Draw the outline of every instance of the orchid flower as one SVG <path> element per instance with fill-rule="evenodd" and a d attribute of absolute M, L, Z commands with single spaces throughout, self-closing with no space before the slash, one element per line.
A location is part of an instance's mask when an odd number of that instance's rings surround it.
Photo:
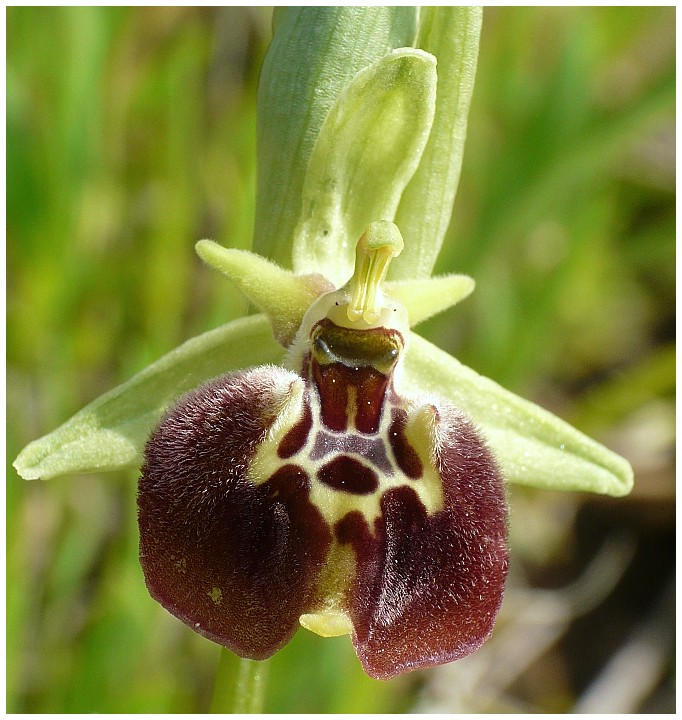
<path fill-rule="evenodd" d="M 274 37 L 263 67 L 258 100 L 259 175 L 254 253 L 222 247 L 207 239 L 197 244 L 201 259 L 226 274 L 259 311 L 186 342 L 22 451 L 14 466 L 26 479 L 142 466 L 139 488 L 140 560 L 151 596 L 196 631 L 246 658 L 263 659 L 277 652 L 301 626 L 326 637 L 349 633 L 365 671 L 377 679 L 457 659 L 474 651 L 489 636 L 502 599 L 507 568 L 505 481 L 541 488 L 623 495 L 633 486 L 629 463 L 541 408 L 510 393 L 420 337 L 410 328 L 464 299 L 474 289 L 473 279 L 459 275 L 430 277 L 450 219 L 460 169 L 482 17 L 478 8 L 283 8 L 275 12 Z"/>

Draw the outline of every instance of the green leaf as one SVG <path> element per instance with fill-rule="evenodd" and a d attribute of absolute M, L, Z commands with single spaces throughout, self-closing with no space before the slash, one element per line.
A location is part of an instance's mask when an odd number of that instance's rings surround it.
<path fill-rule="evenodd" d="M 299 273 L 320 271 L 339 287 L 353 274 L 356 242 L 372 221 L 392 220 L 404 189 L 416 169 L 427 141 L 435 110 L 436 62 L 433 56 L 410 47 L 392 52 L 357 74 L 340 95 L 320 131 L 306 175 L 303 190 L 303 205 L 293 247 L 294 270 Z"/>
<path fill-rule="evenodd" d="M 291 252 L 296 225 L 299 219 L 304 178 L 322 124 L 341 91 L 358 72 L 394 49 L 413 45 L 417 34 L 417 9 L 413 7 L 289 7 L 275 9 L 274 36 L 263 65 L 258 92 L 257 121 L 258 182 L 254 250 L 285 267 L 291 267 Z"/>
<path fill-rule="evenodd" d="M 237 320 L 188 341 L 143 370 L 128 381 L 94 401 L 53 432 L 29 444 L 20 454 L 13 465 L 24 479 L 46 479 L 67 473 L 104 471 L 139 465 L 147 437 L 159 421 L 164 411 L 182 395 L 209 379 L 233 370 L 261 364 L 281 362 L 284 352 L 273 340 L 268 322 L 264 316 L 260 315 Z"/>
<path fill-rule="evenodd" d="M 418 168 L 402 196 L 395 220 L 405 239 L 405 250 L 392 264 L 390 277 L 394 279 L 428 277 L 432 271 L 450 221 L 461 169 L 469 108 L 473 91 L 483 10 L 479 7 L 422 7 L 417 47 L 436 56 L 438 64 L 438 80 L 435 116 L 427 145 Z"/>
<path fill-rule="evenodd" d="M 416 334 L 411 333 L 409 350 L 406 357 L 405 378 L 410 391 L 433 393 L 447 398 L 468 415 L 480 428 L 497 458 L 508 481 L 546 489 L 568 491 L 587 491 L 616 496 L 626 495 L 633 485 L 633 471 L 627 461 L 542 408 L 517 396 L 465 366 Z"/>

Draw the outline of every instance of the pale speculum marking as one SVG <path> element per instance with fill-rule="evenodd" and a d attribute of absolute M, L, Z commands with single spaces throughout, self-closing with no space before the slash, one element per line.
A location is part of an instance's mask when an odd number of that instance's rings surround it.
<path fill-rule="evenodd" d="M 405 433 L 407 414 L 392 387 L 392 372 L 398 360 L 403 341 L 399 332 L 382 328 L 361 331 L 337 326 L 326 317 L 314 327 L 311 333 L 310 351 L 305 355 L 303 376 L 306 382 L 301 416 L 278 443 L 277 454 L 278 458 L 296 461 L 297 472 L 305 471 L 308 478 L 314 478 L 327 489 L 345 496 L 377 496 L 375 501 L 358 507 L 364 515 L 374 516 L 382 493 L 389 487 L 418 481 L 423 475 L 423 466 L 418 453 L 411 445 Z"/>
<path fill-rule="evenodd" d="M 379 436 L 365 436 L 354 433 L 333 433 L 323 430 L 319 430 L 316 435 L 308 458 L 313 461 L 320 460 L 333 453 L 345 453 L 360 456 L 369 460 L 374 467 L 380 472 L 390 476 L 394 474 L 394 468 L 387 455 L 384 438 Z"/>

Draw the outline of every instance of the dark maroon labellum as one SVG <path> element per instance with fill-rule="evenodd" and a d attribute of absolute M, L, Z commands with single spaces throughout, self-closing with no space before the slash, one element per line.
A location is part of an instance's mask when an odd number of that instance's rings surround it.
<path fill-rule="evenodd" d="M 283 647 L 301 624 L 325 636 L 349 631 L 359 658 L 369 676 L 385 679 L 406 671 L 452 661 L 475 651 L 490 634 L 501 602 L 507 568 L 505 495 L 500 471 L 475 429 L 462 413 L 445 401 L 418 405 L 402 396 L 393 385 L 393 371 L 404 344 L 399 331 L 382 327 L 360 330 L 339 326 L 325 318 L 312 325 L 311 342 L 304 353 L 302 377 L 278 367 L 264 367 L 223 377 L 186 396 L 166 417 L 148 441 L 139 489 L 140 559 L 151 595 L 194 630 L 248 658 L 264 659 Z"/>

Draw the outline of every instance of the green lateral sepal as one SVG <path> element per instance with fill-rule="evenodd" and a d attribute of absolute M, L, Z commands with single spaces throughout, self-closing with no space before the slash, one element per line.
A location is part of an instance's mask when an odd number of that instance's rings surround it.
<path fill-rule="evenodd" d="M 507 481 L 550 490 L 594 492 L 614 496 L 629 494 L 633 484 L 633 471 L 628 461 L 582 433 L 546 410 L 506 390 L 493 381 L 476 373 L 416 334 L 411 333 L 410 348 L 406 358 L 405 378 L 411 391 L 438 394 L 448 399 L 470 416 L 483 432 L 499 462 Z"/>
<path fill-rule="evenodd" d="M 46 479 L 70 473 L 106 471 L 139 466 L 148 436 L 168 407 L 184 394 L 207 380 L 233 370 L 260 364 L 281 362 L 284 352 L 273 339 L 267 319 L 262 314 L 237 320 L 191 339 L 143 370 L 125 383 L 99 397 L 54 431 L 26 446 L 13 463 L 17 471 L 25 480 Z"/>

